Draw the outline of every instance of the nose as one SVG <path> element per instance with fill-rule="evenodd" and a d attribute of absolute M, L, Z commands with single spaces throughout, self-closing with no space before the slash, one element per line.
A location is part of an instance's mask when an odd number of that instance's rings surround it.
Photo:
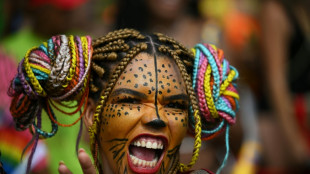
<path fill-rule="evenodd" d="M 162 120 L 160 119 L 156 119 L 151 121 L 145 124 L 148 126 L 154 128 L 161 128 L 166 127 L 166 123 Z"/>
<path fill-rule="evenodd" d="M 166 127 L 168 123 L 168 121 L 164 114 L 163 110 L 160 104 L 156 106 L 153 104 L 148 104 L 150 105 L 146 105 L 146 109 L 144 114 L 141 120 L 144 125 L 148 127 L 156 129 L 160 129 Z"/>

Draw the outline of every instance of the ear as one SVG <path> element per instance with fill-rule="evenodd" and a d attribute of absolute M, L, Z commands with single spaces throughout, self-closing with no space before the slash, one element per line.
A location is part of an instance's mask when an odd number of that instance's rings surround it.
<path fill-rule="evenodd" d="M 84 118 L 83 120 L 86 127 L 88 129 L 92 126 L 93 122 L 93 116 L 95 112 L 96 106 L 95 102 L 96 103 L 93 99 L 89 98 L 88 101 L 86 108 L 85 115 L 84 113 Z"/>

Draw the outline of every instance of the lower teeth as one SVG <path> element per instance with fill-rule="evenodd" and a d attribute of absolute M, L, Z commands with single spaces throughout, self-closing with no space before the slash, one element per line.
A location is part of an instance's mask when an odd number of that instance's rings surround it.
<path fill-rule="evenodd" d="M 135 166 L 140 167 L 147 167 L 151 168 L 155 167 L 156 163 L 157 165 L 158 160 L 157 156 L 154 160 L 150 161 L 143 160 L 136 157 L 132 155 L 130 155 L 131 160 Z"/>

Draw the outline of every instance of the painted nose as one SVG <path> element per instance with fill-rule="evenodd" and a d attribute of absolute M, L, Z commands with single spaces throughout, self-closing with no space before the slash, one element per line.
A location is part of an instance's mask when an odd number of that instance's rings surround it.
<path fill-rule="evenodd" d="M 160 119 L 156 119 L 151 121 L 145 124 L 148 126 L 154 128 L 161 128 L 166 127 L 166 123 L 162 120 Z"/>
<path fill-rule="evenodd" d="M 167 118 L 164 116 L 163 107 L 162 109 L 161 105 L 154 106 L 154 104 L 150 104 L 152 105 L 147 105 L 147 110 L 142 118 L 142 123 L 148 127 L 152 128 L 157 129 L 163 128 L 167 126 L 168 122 Z"/>

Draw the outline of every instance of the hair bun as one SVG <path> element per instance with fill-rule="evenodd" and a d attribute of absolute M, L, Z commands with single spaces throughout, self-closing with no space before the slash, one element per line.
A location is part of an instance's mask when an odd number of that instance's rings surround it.
<path fill-rule="evenodd" d="M 221 49 L 217 49 L 214 45 L 206 44 L 197 44 L 193 49 L 195 57 L 194 67 L 193 72 L 193 87 L 197 95 L 202 125 L 202 139 L 206 140 L 214 137 L 228 126 L 235 123 L 236 117 L 236 111 L 238 108 L 238 101 L 239 97 L 238 93 L 236 89 L 236 80 L 238 76 L 237 70 L 232 66 L 230 66 L 228 62 L 224 57 L 223 51 Z M 194 126 L 194 119 L 191 115 L 190 124 L 192 129 Z"/>
<path fill-rule="evenodd" d="M 59 35 L 58 36 L 54 36 L 46 42 L 42 43 L 39 47 L 34 47 L 27 52 L 23 60 L 19 63 L 18 72 L 11 84 L 9 91 L 9 93 L 13 98 L 10 109 L 16 123 L 16 128 L 22 130 L 28 128 L 31 124 L 36 128 L 36 132 L 45 137 L 49 137 L 53 135 L 57 129 L 58 122 L 51 108 L 51 104 L 58 109 L 55 105 L 55 103 L 61 104 L 65 108 L 65 104 L 60 102 L 65 101 L 80 100 L 84 97 L 88 87 L 89 72 L 91 55 L 92 55 L 91 40 L 89 36 L 83 37 Z M 52 122 L 54 133 L 50 134 L 46 133 L 39 128 L 39 117 L 41 117 L 41 112 L 42 108 L 49 112 L 49 115 Z M 37 117 L 37 123 L 34 121 Z"/>

